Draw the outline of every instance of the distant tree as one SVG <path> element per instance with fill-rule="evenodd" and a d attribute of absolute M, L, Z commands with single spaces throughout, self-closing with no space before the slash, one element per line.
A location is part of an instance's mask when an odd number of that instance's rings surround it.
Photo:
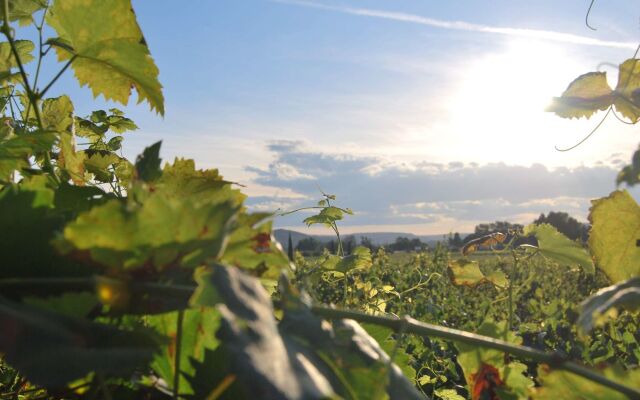
<path fill-rule="evenodd" d="M 394 251 L 412 251 L 417 249 L 421 250 L 427 247 L 419 238 L 410 239 L 406 237 L 397 237 L 394 243 L 389 246 L 389 250 Z"/>
<path fill-rule="evenodd" d="M 291 233 L 289 231 L 288 240 L 288 246 L 287 250 L 288 254 L 288 257 L 290 261 L 294 261 L 294 251 Z"/>
<path fill-rule="evenodd" d="M 354 236 L 348 236 L 343 239 L 343 246 L 344 254 L 347 255 L 351 254 L 353 250 L 356 246 L 356 240 Z"/>
<path fill-rule="evenodd" d="M 330 253 L 335 254 L 336 252 L 336 244 L 334 240 L 330 240 L 325 247 L 329 250 Z"/>
<path fill-rule="evenodd" d="M 459 233 L 455 231 L 455 234 L 454 234 L 448 238 L 448 243 L 450 247 L 457 248 L 461 247 L 463 245 L 463 241 Z"/>
<path fill-rule="evenodd" d="M 360 241 L 360 245 L 369 249 L 373 252 L 374 252 L 377 250 L 378 246 L 375 245 L 369 238 L 365 236 L 361 236 Z"/>
<path fill-rule="evenodd" d="M 565 212 L 557 212 L 551 211 L 546 216 L 542 214 L 533 222 L 537 224 L 547 223 L 555 227 L 557 230 L 573 240 L 577 240 L 586 241 L 588 238 L 589 225 L 578 221 Z"/>
<path fill-rule="evenodd" d="M 322 247 L 322 243 L 314 237 L 308 237 L 299 241 L 296 249 L 302 253 L 306 255 L 315 255 L 320 254 Z"/>

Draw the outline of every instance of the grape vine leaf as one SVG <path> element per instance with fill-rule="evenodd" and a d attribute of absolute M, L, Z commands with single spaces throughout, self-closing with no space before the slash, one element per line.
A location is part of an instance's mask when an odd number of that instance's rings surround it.
<path fill-rule="evenodd" d="M 551 370 L 547 365 L 540 365 L 538 368 L 538 378 L 541 382 L 541 386 L 532 390 L 531 395 L 534 400 L 554 400 L 558 399 L 575 400 L 598 400 L 602 399 L 613 400 L 626 400 L 630 398 L 624 394 L 601 385 L 595 382 L 566 371 L 558 370 Z M 640 387 L 640 369 L 629 369 L 625 370 L 617 366 L 602 368 L 601 372 L 605 377 L 630 387 Z"/>
<path fill-rule="evenodd" d="M 91 273 L 86 267 L 59 256 L 51 245 L 51 241 L 57 232 L 61 230 L 68 218 L 74 217 L 66 210 L 53 209 L 56 202 L 57 193 L 50 186 L 46 176 L 35 176 L 24 180 L 19 184 L 7 185 L 0 190 L 0 231 L 11 233 L 4 236 L 0 243 L 0 252 L 3 256 L 3 261 L 0 265 L 0 278 L 39 277 L 62 277 L 84 276 Z M 18 293 L 18 295 L 27 295 L 30 293 Z"/>
<path fill-rule="evenodd" d="M 43 125 L 43 129 L 55 131 L 70 131 L 74 121 L 73 117 L 74 107 L 69 97 L 65 95 L 59 97 L 46 99 L 42 102 L 41 111 Z"/>
<path fill-rule="evenodd" d="M 215 349 L 218 345 L 215 333 L 219 326 L 220 316 L 216 309 L 207 307 L 199 307 L 185 310 L 182 325 L 180 364 L 180 393 L 185 395 L 194 394 L 189 377 L 193 377 L 195 373 L 194 362 L 203 362 L 206 349 Z M 175 370 L 175 355 L 178 344 L 177 339 L 177 312 L 162 314 L 144 317 L 145 322 L 159 333 L 168 338 L 168 343 L 162 346 L 155 356 L 152 365 L 153 369 L 162 377 L 171 389 L 173 386 Z"/>
<path fill-rule="evenodd" d="M 640 276 L 640 248 L 638 244 L 640 240 L 640 207 L 627 191 L 614 191 L 608 197 L 592 201 L 592 206 L 590 210 L 589 219 L 592 226 L 588 242 L 591 252 L 599 268 L 615 283 L 638 276 Z"/>
<path fill-rule="evenodd" d="M 64 168 L 76 185 L 83 186 L 85 181 L 84 177 L 86 153 L 76 151 L 73 129 L 74 122 L 73 113 L 74 109 L 71 101 L 67 95 L 56 98 L 45 99 L 42 103 L 42 112 L 41 112 L 44 130 L 58 131 L 60 152 L 58 160 L 60 167 Z"/>
<path fill-rule="evenodd" d="M 227 265 L 231 265 L 241 268 L 253 270 L 264 278 L 277 280 L 281 272 L 290 268 L 290 262 L 282 247 L 272 236 L 272 221 L 266 219 L 273 215 L 260 212 L 250 214 L 240 214 L 237 220 L 237 226 L 229 237 L 228 243 L 222 256 L 221 262 Z"/>
<path fill-rule="evenodd" d="M 324 257 L 320 263 L 322 268 L 329 271 L 336 271 L 343 274 L 356 269 L 367 269 L 371 267 L 372 263 L 372 259 L 370 249 L 362 246 L 357 246 L 350 255 L 342 257 L 336 255 L 330 254 Z"/>
<path fill-rule="evenodd" d="M 622 63 L 619 67 L 618 81 L 616 86 L 614 104 L 617 111 L 634 123 L 637 122 L 640 117 L 640 64 L 637 59 L 628 59 Z"/>
<path fill-rule="evenodd" d="M 449 262 L 448 267 L 452 281 L 456 285 L 475 287 L 483 283 L 490 283 L 498 287 L 503 288 L 508 287 L 508 280 L 503 271 L 495 270 L 486 275 L 480 270 L 480 264 L 476 261 L 464 259 L 460 259 Z"/>
<path fill-rule="evenodd" d="M 624 183 L 629 186 L 633 186 L 640 183 L 640 148 L 635 151 L 632 157 L 632 162 L 630 165 L 626 165 L 618 174 L 616 180 L 616 184 L 620 185 Z"/>
<path fill-rule="evenodd" d="M 562 265 L 575 266 L 579 266 L 587 273 L 591 275 L 595 274 L 595 267 L 593 261 L 586 249 L 582 247 L 579 243 L 568 238 L 557 230 L 556 228 L 549 224 L 532 224 L 524 228 L 524 235 L 534 235 L 538 242 L 538 251 L 543 255 Z"/>
<path fill-rule="evenodd" d="M 86 376 L 88 371 L 103 373 L 109 376 L 126 376 L 137 368 L 146 366 L 150 362 L 157 347 L 156 341 L 142 332 L 126 331 L 113 327 L 55 313 L 32 306 L 11 302 L 0 298 L 0 347 L 0 351 L 7 362 L 27 377 L 32 383 L 46 387 L 60 388 L 72 381 Z"/>
<path fill-rule="evenodd" d="M 572 118 L 589 117 L 599 110 L 605 110 L 613 103 L 613 91 L 608 85 L 605 72 L 591 72 L 582 75 L 575 79 L 562 94 L 561 97 L 554 98 L 551 104 L 546 110 L 564 118 Z"/>
<path fill-rule="evenodd" d="M 66 226 L 64 230 L 65 245 L 59 244 L 59 248 L 63 250 L 68 246 L 77 251 L 88 251 L 94 261 L 105 266 L 128 269 L 142 267 L 148 262 L 159 271 L 170 265 L 177 265 L 185 267 L 196 267 L 209 258 L 216 259 L 224 248 L 231 223 L 239 209 L 226 203 L 212 205 L 196 203 L 187 198 L 180 201 L 165 198 L 156 192 L 149 196 L 139 208 L 132 209 L 120 200 L 113 200 L 79 215 L 77 219 Z"/>
<path fill-rule="evenodd" d="M 333 206 L 324 207 L 317 215 L 310 216 L 302 221 L 308 226 L 315 224 L 322 224 L 330 226 L 337 221 L 343 219 L 344 213 L 351 214 L 353 213 L 349 210 Z"/>
<path fill-rule="evenodd" d="M 396 363 L 408 379 L 413 380 L 416 378 L 416 371 L 411 366 L 412 357 L 408 354 L 402 346 L 396 346 L 397 341 L 392 337 L 393 331 L 389 328 L 383 326 L 371 324 L 361 324 L 362 326 L 367 332 L 380 346 L 387 354 L 393 354 L 395 349 L 394 363 Z"/>
<path fill-rule="evenodd" d="M 36 153 L 50 150 L 53 145 L 56 141 L 57 137 L 54 133 L 37 131 L 32 133 L 26 133 L 18 135 L 12 135 L 8 138 L 4 140 L 0 140 L 0 181 L 8 181 L 12 173 L 31 166 L 28 159 Z"/>
<path fill-rule="evenodd" d="M 159 71 L 152 58 L 136 19 L 130 0 L 56 0 L 49 9 L 47 21 L 60 37 L 47 42 L 55 47 L 60 61 L 70 60 L 74 56 L 72 67 L 81 86 L 88 85 L 92 90 L 94 98 L 101 94 L 108 100 L 114 100 L 126 105 L 133 87 L 138 93 L 138 103 L 146 100 L 151 108 L 162 115 L 164 114 L 164 101 L 161 85 L 158 80 Z"/>
<path fill-rule="evenodd" d="M 504 353 L 499 351 L 459 342 L 455 344 L 459 351 L 458 362 L 463 370 L 466 380 L 469 385 L 473 400 L 484 398 L 492 398 L 491 395 L 498 396 L 494 398 L 508 398 L 514 395 L 518 398 L 527 398 L 528 392 L 533 385 L 533 381 L 525 375 L 526 365 L 516 362 L 506 362 Z M 500 339 L 517 344 L 522 344 L 522 339 L 514 333 L 509 331 L 506 322 L 485 321 L 478 329 L 477 333 L 483 335 Z"/>
<path fill-rule="evenodd" d="M 33 21 L 32 16 L 33 13 L 46 7 L 47 3 L 45 0 L 10 0 L 8 3 L 9 12 L 8 17 L 9 21 L 18 21 L 21 26 L 30 25 Z M 0 18 L 4 19 L 5 12 L 4 11 L 4 7 L 0 7 Z"/>
<path fill-rule="evenodd" d="M 594 326 L 600 325 L 606 318 L 607 313 L 612 309 L 616 308 L 629 308 L 631 311 L 640 307 L 640 276 L 602 289 L 582 302 L 580 306 L 581 313 L 576 323 L 580 328 L 583 333 L 588 333 L 592 330 Z"/>
<path fill-rule="evenodd" d="M 0 71 L 9 71 L 13 68 L 19 67 L 17 63 L 11 48 L 9 42 L 0 42 Z M 34 43 L 28 40 L 16 40 L 14 44 L 21 62 L 24 64 L 31 62 L 34 58 L 32 54 L 35 47 Z"/>
<path fill-rule="evenodd" d="M 162 141 L 159 141 L 144 149 L 142 154 L 137 157 L 135 164 L 136 173 L 138 178 L 145 182 L 155 181 L 162 173 L 160 167 L 161 161 L 159 154 Z"/>
<path fill-rule="evenodd" d="M 634 123 L 640 119 L 640 65 L 637 59 L 628 59 L 619 66 L 618 81 L 614 91 L 608 85 L 605 72 L 591 72 L 580 76 L 573 81 L 561 96 L 554 98 L 547 110 L 563 118 L 570 118 L 591 117 L 596 111 L 608 109 L 612 104 L 617 111 Z"/>

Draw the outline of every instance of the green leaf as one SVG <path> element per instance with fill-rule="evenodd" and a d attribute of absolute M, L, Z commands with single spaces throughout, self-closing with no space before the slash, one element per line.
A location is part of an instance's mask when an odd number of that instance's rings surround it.
<path fill-rule="evenodd" d="M 57 139 L 55 133 L 49 132 L 34 132 L 11 137 L 5 140 L 0 140 L 0 181 L 7 181 L 12 173 L 17 170 L 30 167 L 29 158 L 36 153 L 50 150 Z"/>
<path fill-rule="evenodd" d="M 342 219 L 343 217 L 344 210 L 340 208 L 331 206 L 323 208 L 318 214 L 307 218 L 302 221 L 309 226 L 316 224 L 321 224 L 330 225 L 337 221 Z"/>
<path fill-rule="evenodd" d="M 557 230 L 556 228 L 549 224 L 531 224 L 525 228 L 524 235 L 534 235 L 538 242 L 538 251 L 543 255 L 562 265 L 575 266 L 580 266 L 587 273 L 593 275 L 595 272 L 593 261 L 586 249 L 582 247 L 579 243 L 568 238 Z"/>
<path fill-rule="evenodd" d="M 459 395 L 455 389 L 438 389 L 434 391 L 434 393 L 438 398 L 445 400 L 465 400 L 464 396 Z"/>
<path fill-rule="evenodd" d="M 343 273 L 343 274 L 356 269 L 367 269 L 371 267 L 372 261 L 370 250 L 366 247 L 358 246 L 353 250 L 353 254 L 343 257 L 330 254 L 321 260 L 320 264 L 323 269 L 331 271 L 337 271 Z"/>
<path fill-rule="evenodd" d="M 36 12 L 46 7 L 47 2 L 44 0 L 9 0 L 8 4 L 9 8 L 9 14 L 8 16 L 10 21 L 19 21 L 19 25 L 28 25 L 33 22 L 32 15 Z M 0 18 L 4 19 L 4 7 L 0 7 Z"/>
<path fill-rule="evenodd" d="M 362 246 L 358 246 L 353 250 L 352 254 L 344 257 L 337 264 L 334 269 L 340 272 L 346 273 L 353 270 L 360 269 L 367 269 L 371 267 L 372 263 L 372 259 L 370 249 Z"/>
<path fill-rule="evenodd" d="M 94 98 L 101 94 L 108 100 L 113 100 L 127 105 L 132 87 L 138 92 L 138 102 L 147 101 L 153 109 L 164 115 L 164 100 L 161 86 L 158 80 L 158 70 L 151 56 L 135 16 L 130 0 L 56 0 L 49 9 L 47 21 L 56 31 L 60 38 L 56 43 L 63 42 L 64 46 L 59 45 L 54 46 L 61 61 L 76 57 L 71 65 L 81 86 L 88 85 L 92 90 Z"/>
<path fill-rule="evenodd" d="M 592 206 L 590 210 L 589 219 L 592 226 L 588 241 L 591 252 L 599 268 L 615 283 L 635 277 L 640 276 L 640 250 L 638 246 L 640 227 L 640 207 L 627 191 L 614 191 L 608 197 L 592 201 Z"/>
<path fill-rule="evenodd" d="M 224 248 L 231 221 L 239 210 L 226 203 L 213 205 L 196 203 L 188 198 L 180 200 L 164 198 L 161 193 L 153 193 L 137 208 L 132 209 L 121 201 L 113 200 L 80 215 L 76 220 L 65 227 L 64 236 L 67 244 L 80 251 L 88 251 L 94 261 L 103 265 L 121 268 L 138 268 L 148 263 L 159 270 L 171 265 L 177 265 L 194 268 L 209 259 L 216 259 Z"/>
<path fill-rule="evenodd" d="M 69 316 L 82 318 L 86 317 L 93 308 L 100 304 L 94 293 L 84 292 L 67 292 L 58 296 L 40 297 L 26 297 L 21 300 L 25 303 L 36 307 Z"/>
<path fill-rule="evenodd" d="M 157 179 L 162 173 L 160 168 L 161 160 L 159 156 L 161 141 L 160 141 L 144 149 L 142 154 L 138 156 L 135 163 L 135 167 L 138 178 L 145 182 L 149 182 Z"/>
<path fill-rule="evenodd" d="M 589 333 L 594 327 L 602 324 L 606 318 L 610 310 L 620 308 L 626 308 L 633 310 L 640 307 L 640 278 L 634 278 L 624 282 L 604 288 L 599 291 L 582 302 L 580 308 L 581 313 L 576 323 L 581 329 L 582 333 Z"/>
<path fill-rule="evenodd" d="M 558 399 L 569 400 L 599 400 L 603 399 L 612 400 L 627 400 L 630 398 L 615 390 L 608 388 L 588 379 L 578 376 L 566 371 L 556 370 L 551 370 L 547 365 L 540 365 L 538 368 L 538 376 L 542 386 L 535 389 L 531 394 L 534 400 L 554 400 Z M 612 367 L 603 368 L 600 372 L 606 377 L 629 387 L 640 388 L 640 369 L 626 370 L 620 367 L 614 366 Z"/>
<path fill-rule="evenodd" d="M 188 309 L 184 311 L 182 330 L 180 362 L 180 393 L 188 395 L 193 393 L 189 377 L 193 377 L 195 373 L 193 362 L 200 362 L 204 360 L 206 349 L 214 350 L 218 345 L 218 341 L 214 335 L 220 324 L 220 313 L 214 309 L 206 307 L 199 307 L 195 309 Z M 175 370 L 175 357 L 177 346 L 177 312 L 168 313 L 145 317 L 146 322 L 164 336 L 168 338 L 168 343 L 161 347 L 161 351 L 155 355 L 152 365 L 153 369 L 165 380 L 171 389 L 173 385 Z"/>
<path fill-rule="evenodd" d="M 0 71 L 9 71 L 13 68 L 17 68 L 18 65 L 13 53 L 9 42 L 0 42 Z M 28 40 L 17 40 L 14 42 L 19 57 L 22 64 L 26 64 L 30 62 L 34 59 L 32 53 L 35 47 L 34 43 Z"/>
<path fill-rule="evenodd" d="M 413 380 L 416 378 L 416 371 L 411 367 L 412 357 L 408 354 L 402 346 L 396 346 L 397 341 L 392 337 L 393 331 L 389 328 L 382 326 L 371 324 L 361 324 L 362 326 L 373 339 L 379 344 L 383 351 L 390 355 L 391 354 L 395 353 L 394 363 L 399 366 L 403 373 L 408 379 Z"/>
<path fill-rule="evenodd" d="M 224 264 L 231 265 L 241 268 L 250 270 L 264 278 L 278 279 L 281 273 L 290 269 L 290 261 L 280 245 L 272 236 L 272 221 L 264 221 L 270 214 L 258 213 L 254 214 L 241 214 L 237 221 L 236 227 L 230 236 L 221 260 Z"/>
<path fill-rule="evenodd" d="M 0 340 L 0 351 L 3 355 L 3 359 L 29 379 L 34 384 L 46 387 L 62 388 L 67 383 L 86 376 L 89 371 L 100 373 L 110 376 L 129 376 L 136 368 L 145 367 L 151 360 L 156 348 L 156 342 L 144 333 L 120 330 L 114 327 L 95 323 L 85 320 L 66 316 L 23 304 L 14 303 L 0 298 Z"/>
<path fill-rule="evenodd" d="M 490 274 L 485 275 L 480 269 L 480 264 L 476 261 L 465 259 L 460 259 L 449 262 L 448 266 L 452 282 L 456 285 L 475 287 L 484 283 L 490 283 L 501 288 L 508 286 L 508 280 L 504 272 L 497 270 L 492 271 Z"/>
<path fill-rule="evenodd" d="M 119 164 L 122 160 L 119 156 L 112 152 L 106 151 L 83 150 L 85 151 L 78 152 L 80 157 L 84 159 L 84 166 L 88 172 L 94 175 L 94 179 L 100 182 L 108 183 L 113 181 L 113 173 L 110 169 L 111 166 Z"/>
<path fill-rule="evenodd" d="M 620 185 L 624 183 L 629 186 L 633 186 L 640 183 L 640 148 L 635 151 L 632 157 L 632 161 L 631 165 L 625 166 L 618 174 L 616 180 L 616 184 Z"/>
<path fill-rule="evenodd" d="M 74 210 L 65 207 L 60 209 L 56 207 L 76 196 L 65 189 L 54 190 L 48 186 L 48 179 L 44 176 L 35 176 L 18 184 L 9 185 L 0 190 L 0 232 L 11 232 L 0 239 L 0 252 L 3 256 L 3 260 L 0 264 L 0 278 L 32 278 L 45 277 L 49 278 L 83 276 L 93 274 L 93 270 L 75 261 L 62 258 L 52 247 L 51 242 L 62 229 L 67 220 L 75 215 Z M 105 193 L 96 188 L 91 194 L 85 193 L 90 198 L 86 200 L 75 200 L 79 204 L 84 201 L 94 204 L 99 203 L 100 199 L 91 198 Z M 19 295 L 29 295 L 29 293 L 19 293 Z M 52 290 L 53 294 L 60 294 Z M 63 184 L 61 188 L 68 186 Z"/>
<path fill-rule="evenodd" d="M 214 203 L 229 201 L 240 205 L 246 196 L 242 194 L 239 190 L 232 189 L 231 182 L 224 180 L 217 169 L 201 170 L 197 170 L 194 161 L 189 159 L 176 159 L 173 164 L 166 164 L 162 171 L 162 176 L 153 184 L 157 189 L 163 191 L 166 195 L 179 199 L 187 196 L 197 201 L 204 201 Z M 151 159 L 155 162 L 155 148 Z M 155 163 L 150 167 L 151 171 L 155 171 Z"/>
<path fill-rule="evenodd" d="M 561 96 L 554 98 L 551 104 L 546 110 L 564 118 L 572 118 L 591 117 L 596 111 L 605 110 L 612 104 L 614 97 L 612 89 L 608 85 L 605 72 L 592 72 L 580 76 L 571 83 Z"/>

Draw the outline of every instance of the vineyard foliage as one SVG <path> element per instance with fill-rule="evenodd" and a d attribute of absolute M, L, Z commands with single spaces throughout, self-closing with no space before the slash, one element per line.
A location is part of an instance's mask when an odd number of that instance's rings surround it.
<path fill-rule="evenodd" d="M 133 161 L 120 155 L 125 137 L 138 127 L 116 107 L 79 117 L 69 96 L 45 97 L 51 88 L 68 69 L 97 96 L 127 105 L 132 91 L 155 112 L 164 115 L 164 99 L 156 65 L 128 0 L 1 0 L 3 41 L 0 45 L 0 253 L 0 399 L 283 399 L 414 399 L 639 398 L 640 392 L 638 303 L 640 299 L 638 233 L 640 208 L 628 193 L 620 190 L 593 203 L 588 247 L 565 237 L 550 225 L 542 224 L 480 237 L 464 246 L 462 255 L 452 255 L 443 247 L 412 255 L 410 261 L 395 260 L 382 249 L 373 254 L 367 247 L 343 248 L 338 223 L 354 211 L 336 205 L 336 196 L 324 194 L 304 223 L 325 225 L 337 235 L 338 249 L 312 260 L 297 254 L 292 262 L 272 236 L 273 214 L 250 212 L 238 187 L 214 170 L 198 170 L 192 160 L 178 158 L 162 164 L 160 142 L 150 145 Z M 617 89 L 609 89 L 601 72 L 581 76 L 553 103 L 552 110 L 564 117 L 586 116 L 611 107 L 635 123 L 639 117 L 640 68 L 631 59 L 622 64 Z M 61 68 L 43 85 L 43 59 L 53 50 Z M 15 24 L 38 32 L 38 43 L 16 38 Z M 620 181 L 635 184 L 639 167 L 635 164 L 622 171 Z"/>

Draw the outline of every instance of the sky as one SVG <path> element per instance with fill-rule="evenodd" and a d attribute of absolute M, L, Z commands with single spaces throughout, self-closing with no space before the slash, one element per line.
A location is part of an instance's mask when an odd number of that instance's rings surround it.
<path fill-rule="evenodd" d="M 167 0 L 133 0 L 133 5 L 159 71 L 166 101 L 166 116 L 158 117 L 145 104 L 120 106 L 142 128 L 125 138 L 125 153 L 130 159 L 157 140 L 163 140 L 162 157 L 169 162 L 175 157 L 194 158 L 200 168 L 218 168 L 226 178 L 243 184 L 251 210 L 274 211 L 314 205 L 324 192 L 337 195 L 337 204 L 355 210 L 341 225 L 343 232 L 391 231 L 424 234 L 471 232 L 476 224 L 500 220 L 530 224 L 541 212 L 564 211 L 584 221 L 592 198 L 605 196 L 615 189 L 615 173 L 630 160 L 638 141 L 638 128 L 609 118 L 591 138 L 571 152 L 556 151 L 579 142 L 597 124 L 602 113 L 589 120 L 564 120 L 544 111 L 551 98 L 558 95 L 580 74 L 596 70 L 607 71 L 609 81 L 615 86 L 618 64 L 632 56 L 640 39 L 640 23 L 635 0 L 596 1 L 588 19 L 593 31 L 584 24 L 589 0 L 493 0 L 489 1 L 363 0 L 192 0 L 178 4 Z M 80 114 L 111 104 L 92 99 L 90 90 L 78 87 L 69 73 L 54 88 L 60 93 L 70 93 Z M 302 222 L 306 213 L 275 218 L 275 225 L 312 233 L 325 232 L 324 228 L 307 229 Z"/>

